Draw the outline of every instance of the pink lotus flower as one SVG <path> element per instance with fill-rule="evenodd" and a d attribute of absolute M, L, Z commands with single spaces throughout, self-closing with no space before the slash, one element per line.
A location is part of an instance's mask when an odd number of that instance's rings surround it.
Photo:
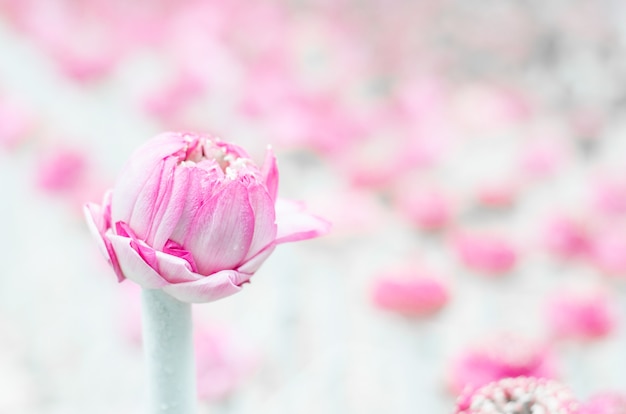
<path fill-rule="evenodd" d="M 595 267 L 605 274 L 616 277 L 622 277 L 626 276 L 626 237 L 623 226 L 617 225 L 613 222 L 612 227 L 600 229 L 591 242 L 590 253 L 590 260 Z"/>
<path fill-rule="evenodd" d="M 489 275 L 498 275 L 509 271 L 515 266 L 517 259 L 517 252 L 512 243 L 501 236 L 489 234 L 480 234 L 466 233 L 458 236 L 454 241 L 454 245 L 457 254 L 463 262 L 468 268 L 482 272 Z"/>
<path fill-rule="evenodd" d="M 545 246 L 554 254 L 564 259 L 578 257 L 585 255 L 588 251 L 590 244 L 590 238 L 588 229 L 583 223 L 567 216 L 555 216 L 547 225 L 543 236 Z"/>
<path fill-rule="evenodd" d="M 430 231 L 435 231 L 443 229 L 451 223 L 453 214 L 453 209 L 451 201 L 440 191 L 436 190 L 415 192 L 411 191 L 398 191 L 397 201 L 396 202 L 399 209 L 413 223 L 423 230 Z"/>
<path fill-rule="evenodd" d="M 43 191 L 51 193 L 68 193 L 74 191 L 81 186 L 85 178 L 87 171 L 88 163 L 86 155 L 78 149 L 61 147 L 57 147 L 52 149 L 43 155 L 37 164 L 36 177 L 36 184 Z"/>
<path fill-rule="evenodd" d="M 541 378 L 523 377 L 507 378 L 486 385 L 477 391 L 461 395 L 458 400 L 455 414 L 507 413 L 512 414 L 537 413 L 554 414 L 571 414 L 578 413 L 579 403 L 569 389 L 558 382 Z"/>
<path fill-rule="evenodd" d="M 582 292 L 561 291 L 549 301 L 547 317 L 555 337 L 563 338 L 589 340 L 605 338 L 615 330 L 616 324 L 614 305 L 609 296 L 601 291 L 592 291 L 586 290 Z"/>
<path fill-rule="evenodd" d="M 448 386 L 453 393 L 459 393 L 464 390 L 480 388 L 488 383 L 509 377 L 528 376 L 543 378 L 554 378 L 556 374 L 556 363 L 554 353 L 544 344 L 516 334 L 500 334 L 489 338 L 478 345 L 466 350 L 455 359 L 451 365 L 448 375 Z"/>
<path fill-rule="evenodd" d="M 382 309 L 396 312 L 411 317 L 421 317 L 430 315 L 435 313 L 445 306 L 449 300 L 449 290 L 446 284 L 440 278 L 428 275 L 421 275 L 410 269 L 393 271 L 380 276 L 372 288 L 372 299 L 375 305 Z"/>
<path fill-rule="evenodd" d="M 102 205 L 88 203 L 85 209 L 89 227 L 98 238 L 100 247 L 112 265 L 120 282 L 128 277 L 146 289 L 161 289 L 183 302 L 209 302 L 239 292 L 278 244 L 317 237 L 329 231 L 329 223 L 306 212 L 302 204 L 277 199 L 278 171 L 273 153 L 268 151 L 264 165 L 260 170 L 242 148 L 211 137 L 190 133 L 163 133 L 147 142 L 134 153 L 112 190 L 106 194 Z"/>

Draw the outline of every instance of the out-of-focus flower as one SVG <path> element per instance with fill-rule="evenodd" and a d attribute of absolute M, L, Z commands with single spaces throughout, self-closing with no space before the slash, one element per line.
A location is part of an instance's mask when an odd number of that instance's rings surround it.
<path fill-rule="evenodd" d="M 579 221 L 561 214 L 552 218 L 548 223 L 544 232 L 543 237 L 544 241 L 543 245 L 551 252 L 560 258 L 567 259 L 579 257 L 587 253 L 589 249 L 590 239 L 586 226 Z"/>
<path fill-rule="evenodd" d="M 145 97 L 144 104 L 145 110 L 151 115 L 166 123 L 174 121 L 186 105 L 203 96 L 206 86 L 203 81 L 193 74 L 188 72 L 182 71 L 168 84 L 163 85 L 160 89 L 156 90 Z"/>
<path fill-rule="evenodd" d="M 43 154 L 37 165 L 36 176 L 36 184 L 42 190 L 51 193 L 68 193 L 74 191 L 84 183 L 88 165 L 86 155 L 81 151 L 77 149 L 64 147 L 56 147 Z"/>
<path fill-rule="evenodd" d="M 626 214 L 626 181 L 622 176 L 618 177 L 606 177 L 595 182 L 592 189 L 593 203 L 593 207 L 597 210 L 599 214 L 605 214 L 613 216 Z"/>
<path fill-rule="evenodd" d="M 509 377 L 528 376 L 543 378 L 555 378 L 557 374 L 555 356 L 546 344 L 515 334 L 508 333 L 489 337 L 477 346 L 473 346 L 455 358 L 449 369 L 448 376 L 448 386 L 452 393 L 457 394 L 464 390 L 480 388 L 488 383 Z"/>
<path fill-rule="evenodd" d="M 451 201 L 447 198 L 439 191 L 435 190 L 429 191 L 419 191 L 413 192 L 405 188 L 404 191 L 398 191 L 397 201 L 396 203 L 399 210 L 414 224 L 419 228 L 424 230 L 431 231 L 441 230 L 450 224 L 453 215 Z"/>
<path fill-rule="evenodd" d="M 626 396 L 624 393 L 614 392 L 603 392 L 591 396 L 588 400 L 582 403 L 578 414 L 626 414 Z"/>
<path fill-rule="evenodd" d="M 527 175 L 533 178 L 543 178 L 553 174 L 564 161 L 566 157 L 566 149 L 562 146 L 550 140 L 550 135 L 544 139 L 536 138 L 536 142 L 532 142 L 525 147 L 521 155 L 520 166 L 523 172 Z"/>
<path fill-rule="evenodd" d="M 375 305 L 382 309 L 395 312 L 412 317 L 421 317 L 430 315 L 438 311 L 448 303 L 450 294 L 447 284 L 439 277 L 424 273 L 408 268 L 390 271 L 380 275 L 373 285 L 372 292 L 372 299 Z"/>
<path fill-rule="evenodd" d="M 477 188 L 476 195 L 476 201 L 481 205 L 486 207 L 501 208 L 511 207 L 514 204 L 519 192 L 520 188 L 519 184 L 515 180 L 509 179 L 504 179 L 497 182 L 484 183 Z"/>
<path fill-rule="evenodd" d="M 251 376 L 259 365 L 261 356 L 258 350 L 254 348 L 248 339 L 239 337 L 235 332 L 216 326 L 197 325 L 194 334 L 194 345 L 196 354 L 198 393 L 200 400 L 211 401 L 226 397 L 240 386 L 245 380 Z"/>
<path fill-rule="evenodd" d="M 17 146 L 33 129 L 34 120 L 31 114 L 24 108 L 20 105 L 7 99 L 0 99 L 0 147 L 11 149 Z"/>
<path fill-rule="evenodd" d="M 626 235 L 622 226 L 616 226 L 609 228 L 603 228 L 597 231 L 591 242 L 590 255 L 591 262 L 601 271 L 607 275 L 621 277 L 626 277 Z"/>
<path fill-rule="evenodd" d="M 516 249 L 513 244 L 501 236 L 490 234 L 464 233 L 459 235 L 454 239 L 453 244 L 457 254 L 465 265 L 469 268 L 475 270 L 491 275 L 498 275 L 507 272 L 513 268 L 517 260 L 517 254 Z"/>
<path fill-rule="evenodd" d="M 111 263 L 120 281 L 128 278 L 149 289 L 161 289 L 183 302 L 210 302 L 240 291 L 278 244 L 317 237 L 330 229 L 328 222 L 307 213 L 302 204 L 277 199 L 278 171 L 273 153 L 268 151 L 264 167 L 258 168 L 241 147 L 207 136 L 190 133 L 164 133 L 145 143 L 131 157 L 112 191 L 106 194 L 102 205 L 86 204 L 86 214 L 89 226 L 97 237 L 100 247 Z"/>
<path fill-rule="evenodd" d="M 616 323 L 615 311 L 609 296 L 601 291 L 586 290 L 581 292 L 575 291 L 560 291 L 548 301 L 547 317 L 553 334 L 558 338 L 588 340 L 604 338 L 614 331 Z"/>
<path fill-rule="evenodd" d="M 557 414 L 573 414 L 578 412 L 579 403 L 568 388 L 558 382 L 541 378 L 523 377 L 507 378 L 486 385 L 477 391 L 464 394 L 458 399 L 455 414 L 479 414 L 486 413 L 499 414 L 519 414 L 534 413 Z"/>

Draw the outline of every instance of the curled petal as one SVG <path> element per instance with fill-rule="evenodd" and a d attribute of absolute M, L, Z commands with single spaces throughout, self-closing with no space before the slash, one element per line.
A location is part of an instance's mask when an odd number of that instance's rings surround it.
<path fill-rule="evenodd" d="M 231 295 L 238 292 L 242 289 L 241 285 L 249 281 L 252 275 L 242 273 L 232 270 L 223 270 L 195 281 L 182 283 L 172 284 L 165 286 L 163 290 L 178 300 L 189 303 L 202 303 L 214 301 Z"/>
<path fill-rule="evenodd" d="M 110 222 L 110 191 L 105 194 L 103 206 L 92 203 L 87 203 L 84 207 L 84 211 L 88 228 L 96 240 L 99 249 L 112 266 L 115 272 L 119 282 L 123 281 L 125 278 L 120 267 L 116 254 L 110 241 L 106 235 L 109 230 Z"/>
<path fill-rule="evenodd" d="M 277 193 L 278 189 L 279 175 L 277 166 L 277 162 L 271 147 L 268 147 L 265 160 L 261 172 L 267 189 L 270 196 L 274 202 L 277 200 Z"/>
<path fill-rule="evenodd" d="M 133 247 L 133 239 L 127 237 L 111 234 L 106 236 L 110 241 L 113 249 L 118 260 L 121 272 L 125 277 L 134 281 L 144 288 L 151 289 L 160 288 L 168 284 L 167 280 L 160 276 L 142 257 Z"/>
<path fill-rule="evenodd" d="M 156 259 L 160 275 L 170 283 L 172 284 L 190 282 L 199 280 L 205 277 L 194 272 L 189 262 L 183 258 L 157 251 L 156 254 Z"/>
<path fill-rule="evenodd" d="M 328 221 L 313 215 L 305 211 L 305 207 L 303 203 L 282 199 L 278 199 L 276 203 L 277 236 L 275 242 L 277 244 L 309 239 L 323 235 L 329 232 L 331 225 Z"/>
<path fill-rule="evenodd" d="M 263 186 L 257 185 L 253 185 L 248 188 L 248 200 L 252 208 L 254 216 L 254 226 L 253 235 L 248 252 L 244 261 L 246 261 L 255 256 L 262 250 L 271 244 L 275 240 L 277 231 L 275 210 L 274 203 L 270 196 Z"/>

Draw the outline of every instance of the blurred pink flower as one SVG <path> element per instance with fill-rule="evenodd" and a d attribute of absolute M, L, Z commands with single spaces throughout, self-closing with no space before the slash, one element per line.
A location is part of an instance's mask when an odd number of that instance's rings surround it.
<path fill-rule="evenodd" d="M 226 397 L 240 386 L 248 378 L 252 375 L 260 363 L 261 357 L 259 350 L 254 347 L 248 338 L 241 337 L 231 330 L 216 326 L 206 326 L 197 324 L 194 334 L 194 344 L 196 353 L 198 394 L 201 400 L 210 401 L 216 400 Z"/>
<path fill-rule="evenodd" d="M 177 115 L 189 104 L 194 100 L 202 97 L 205 92 L 205 86 L 204 82 L 193 74 L 183 71 L 176 76 L 170 84 L 165 84 L 159 89 L 147 95 L 144 100 L 144 109 L 151 115 L 166 123 L 176 119 Z"/>
<path fill-rule="evenodd" d="M 566 149 L 551 140 L 549 135 L 543 139 L 541 137 L 537 137 L 534 142 L 529 143 L 522 151 L 520 163 L 522 171 L 531 177 L 536 178 L 542 178 L 553 174 L 564 161 L 566 157 Z"/>
<path fill-rule="evenodd" d="M 503 208 L 509 207 L 513 205 L 518 197 L 520 186 L 514 179 L 506 179 L 482 184 L 476 189 L 476 201 L 481 205 L 486 207 Z"/>
<path fill-rule="evenodd" d="M 616 226 L 611 222 L 611 227 L 599 229 L 594 235 L 591 241 L 590 256 L 591 262 L 601 271 L 607 275 L 621 277 L 626 277 L 626 235 L 623 226 Z"/>
<path fill-rule="evenodd" d="M 419 228 L 424 230 L 431 231 L 441 230 L 451 223 L 453 215 L 451 201 L 438 190 L 412 191 L 405 187 L 404 189 L 397 192 L 396 203 L 399 210 L 414 224 Z"/>
<path fill-rule="evenodd" d="M 32 116 L 27 110 L 17 103 L 5 98 L 0 99 L 0 147 L 8 149 L 12 149 L 22 142 L 34 128 L 34 121 Z"/>
<path fill-rule="evenodd" d="M 36 185 L 42 190 L 51 193 L 63 193 L 67 194 L 75 191 L 82 186 L 85 180 L 88 167 L 88 161 L 86 155 L 78 149 L 66 147 L 55 147 L 43 154 L 37 164 L 36 177 Z"/>
<path fill-rule="evenodd" d="M 372 290 L 372 299 L 374 304 L 381 309 L 395 312 L 410 317 L 423 317 L 436 313 L 448 303 L 450 294 L 447 284 L 439 277 L 423 273 L 410 268 L 383 272 L 375 281 Z"/>
<path fill-rule="evenodd" d="M 111 192 L 106 194 L 102 205 L 88 203 L 85 208 L 88 224 L 98 241 L 101 249 L 112 265 L 120 281 L 129 278 L 148 289 L 161 289 L 183 302 L 209 302 L 239 292 L 278 244 L 317 237 L 329 230 L 328 222 L 307 213 L 302 204 L 277 199 L 278 172 L 273 154 L 269 150 L 263 167 L 258 168 L 242 148 L 208 136 L 189 133 L 164 133 L 147 142 L 134 152 Z"/>
<path fill-rule="evenodd" d="M 527 338 L 520 335 L 507 333 L 488 337 L 477 346 L 473 346 L 466 350 L 454 359 L 448 370 L 448 387 L 452 393 L 457 394 L 464 390 L 477 389 L 488 383 L 509 377 L 528 376 L 543 378 L 555 378 L 557 374 L 555 356 L 547 345 Z"/>
<path fill-rule="evenodd" d="M 540 378 L 521 376 L 502 379 L 488 384 L 476 391 L 469 390 L 458 398 L 455 414 L 473 414 L 504 413 L 517 414 L 534 413 L 557 414 L 573 414 L 578 413 L 579 403 L 570 390 L 556 381 Z"/>
<path fill-rule="evenodd" d="M 593 395 L 583 403 L 580 408 L 579 414 L 626 414 L 626 395 L 622 392 L 601 392 Z"/>
<path fill-rule="evenodd" d="M 610 177 L 605 177 L 596 181 L 592 187 L 593 206 L 599 214 L 613 216 L 626 214 L 626 179 L 620 176 L 614 176 Z"/>
<path fill-rule="evenodd" d="M 565 215 L 560 215 L 554 217 L 548 222 L 543 234 L 543 244 L 551 252 L 557 256 L 564 259 L 568 259 L 580 257 L 588 252 L 590 245 L 590 236 L 588 230 L 585 225 L 581 222 Z"/>
<path fill-rule="evenodd" d="M 461 234 L 454 238 L 453 245 L 459 258 L 468 268 L 482 272 L 491 275 L 497 275 L 508 272 L 515 266 L 517 259 L 517 252 L 515 247 L 510 241 L 499 235 L 491 234 L 470 233 L 466 232 Z"/>
<path fill-rule="evenodd" d="M 556 338 L 586 340 L 591 340 L 604 338 L 613 332 L 616 327 L 616 316 L 613 302 L 606 292 L 586 289 L 585 291 L 578 292 L 561 290 L 549 299 L 547 309 L 547 320 L 552 333 Z"/>

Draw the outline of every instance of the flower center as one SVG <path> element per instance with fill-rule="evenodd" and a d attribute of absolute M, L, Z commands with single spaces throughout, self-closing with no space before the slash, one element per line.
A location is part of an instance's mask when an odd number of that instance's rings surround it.
<path fill-rule="evenodd" d="M 223 146 L 217 141 L 211 138 L 187 134 L 184 138 L 186 144 L 184 158 L 181 162 L 182 165 L 194 165 L 203 161 L 212 161 L 217 165 L 227 178 L 234 179 L 247 172 L 252 164 L 251 160 L 241 157 L 229 152 L 227 148 Z"/>

